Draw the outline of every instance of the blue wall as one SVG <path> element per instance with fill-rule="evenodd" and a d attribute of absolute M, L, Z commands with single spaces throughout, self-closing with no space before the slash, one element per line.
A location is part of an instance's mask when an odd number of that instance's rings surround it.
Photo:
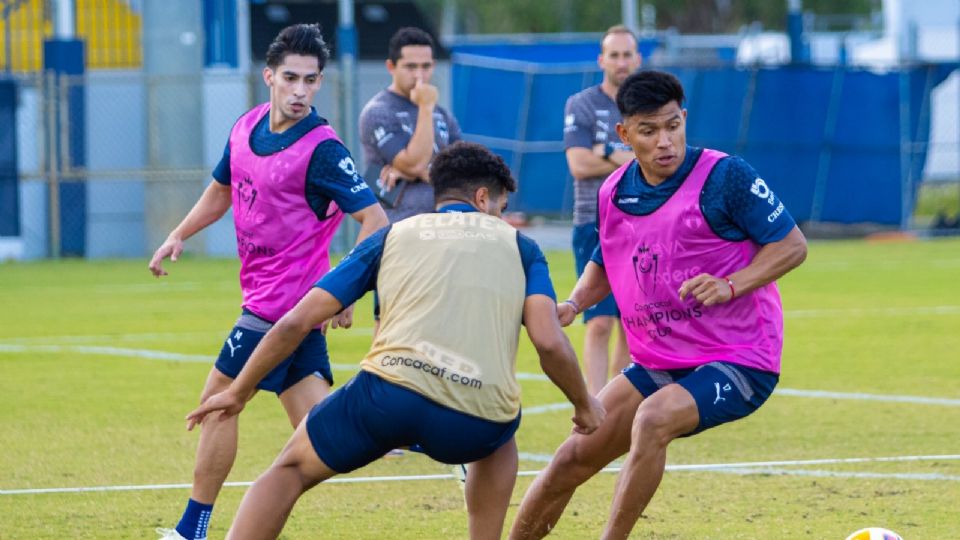
<path fill-rule="evenodd" d="M 901 225 L 904 208 L 911 210 L 926 156 L 930 125 L 930 91 L 950 74 L 956 64 L 922 64 L 882 73 L 843 67 L 786 66 L 777 68 L 740 69 L 735 67 L 657 67 L 679 76 L 688 94 L 688 143 L 742 155 L 775 188 L 796 219 L 849 223 L 862 222 Z M 563 154 L 562 136 L 563 108 L 568 96 L 601 80 L 595 62 L 532 62 L 528 59 L 548 56 L 542 44 L 525 51 L 523 46 L 511 46 L 519 51 L 510 58 L 510 45 L 490 45 L 491 56 L 477 54 L 482 46 L 456 49 L 453 59 L 453 108 L 467 139 L 487 144 L 505 158 L 517 176 L 521 187 L 511 202 L 511 208 L 536 213 L 568 214 L 571 207 L 571 181 Z M 577 58 L 562 52 L 551 58 Z M 908 133 L 908 141 L 901 141 L 901 131 Z"/>
<path fill-rule="evenodd" d="M 5 126 L 0 131 L 0 237 L 20 237 L 19 189 L 17 157 L 17 130 L 16 113 L 17 89 L 14 80 L 0 80 L 0 125 Z"/>

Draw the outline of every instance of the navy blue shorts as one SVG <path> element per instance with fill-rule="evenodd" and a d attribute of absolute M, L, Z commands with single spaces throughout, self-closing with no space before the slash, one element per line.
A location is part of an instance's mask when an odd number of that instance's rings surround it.
<path fill-rule="evenodd" d="M 746 417 L 758 409 L 772 393 L 779 380 L 778 374 L 746 367 L 727 362 L 713 362 L 694 368 L 671 370 L 651 370 L 634 363 L 622 372 L 646 399 L 661 388 L 672 383 L 677 383 L 688 391 L 696 401 L 699 417 L 697 429 L 685 435 L 692 435 L 719 425 Z"/>
<path fill-rule="evenodd" d="M 325 337 L 319 330 L 312 330 L 294 352 L 262 379 L 256 388 L 280 394 L 303 379 L 312 375 L 325 378 L 332 387 L 333 379 Z M 237 377 L 251 354 L 273 324 L 245 310 L 225 341 L 215 365 L 220 372 L 233 379 Z"/>
<path fill-rule="evenodd" d="M 599 242 L 596 222 L 573 226 L 573 248 L 578 279 L 582 275 L 591 257 Z M 612 293 L 597 304 L 583 311 L 583 319 L 584 323 L 597 316 L 607 316 L 619 318 L 620 314 Z"/>
<path fill-rule="evenodd" d="M 313 408 L 308 415 L 306 427 L 307 433 L 317 454 L 326 465 L 338 473 L 347 473 L 373 462 L 394 448 L 417 445 L 419 450 L 441 463 L 456 464 L 470 463 L 487 457 L 512 438 L 520 423 L 520 414 L 511 422 L 497 423 L 459 412 L 440 405 L 413 391 L 386 381 L 377 375 L 362 370 L 355 377 Z"/>

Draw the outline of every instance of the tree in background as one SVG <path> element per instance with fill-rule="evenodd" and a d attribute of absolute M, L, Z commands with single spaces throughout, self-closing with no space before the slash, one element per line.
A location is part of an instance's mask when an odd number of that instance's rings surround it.
<path fill-rule="evenodd" d="M 611 25 L 620 23 L 621 1 L 616 0 L 416 0 L 422 8 L 439 25 L 443 10 L 452 6 L 456 11 L 455 21 L 457 33 L 477 34 L 498 33 L 601 32 Z M 765 29 L 784 30 L 786 26 L 787 0 L 640 0 L 639 5 L 648 4 L 656 8 L 656 29 L 661 30 L 673 28 L 682 33 L 733 33 L 754 22 L 759 22 Z M 803 11 L 820 16 L 849 15 L 865 17 L 880 9 L 881 0 L 803 0 Z"/>

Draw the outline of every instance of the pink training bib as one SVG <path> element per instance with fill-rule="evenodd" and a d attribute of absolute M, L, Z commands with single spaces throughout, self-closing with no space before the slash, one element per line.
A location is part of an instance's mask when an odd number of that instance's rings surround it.
<path fill-rule="evenodd" d="M 255 126 L 269 111 L 269 102 L 256 107 L 240 118 L 232 130 L 230 138 L 230 158 L 233 210 L 238 252 L 241 261 L 240 280 L 243 297 L 243 307 L 274 323 L 291 309 L 330 268 L 328 251 L 331 240 L 344 215 L 332 201 L 325 219 L 318 218 L 306 200 L 307 172 L 312 155 L 318 144 L 329 139 L 338 139 L 333 129 L 325 125 L 314 128 L 290 146 L 275 154 L 259 155 L 252 150 L 249 142 Z"/>
<path fill-rule="evenodd" d="M 617 187 L 631 162 L 621 167 L 608 177 L 599 191 L 598 225 L 605 270 L 618 306 L 633 361 L 647 368 L 662 370 L 694 367 L 714 361 L 724 361 L 779 374 L 782 345 L 782 310 L 778 290 L 772 283 L 723 304 L 705 307 L 689 296 L 681 302 L 678 291 L 683 282 L 703 272 L 722 278 L 747 266 L 761 247 L 751 241 L 731 242 L 718 237 L 711 229 L 700 208 L 700 194 L 712 168 L 726 154 L 705 148 L 695 166 L 679 188 L 661 208 L 646 216 L 631 215 L 619 209 L 617 204 L 627 204 L 634 201 L 617 201 Z"/>

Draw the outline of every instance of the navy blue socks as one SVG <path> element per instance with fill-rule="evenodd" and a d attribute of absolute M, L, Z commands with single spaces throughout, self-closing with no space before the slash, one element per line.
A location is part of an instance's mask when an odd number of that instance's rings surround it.
<path fill-rule="evenodd" d="M 193 499 L 189 499 L 186 508 L 180 521 L 176 527 L 177 532 L 186 539 L 191 540 L 205 540 L 207 537 L 207 530 L 213 506 L 197 502 Z"/>

